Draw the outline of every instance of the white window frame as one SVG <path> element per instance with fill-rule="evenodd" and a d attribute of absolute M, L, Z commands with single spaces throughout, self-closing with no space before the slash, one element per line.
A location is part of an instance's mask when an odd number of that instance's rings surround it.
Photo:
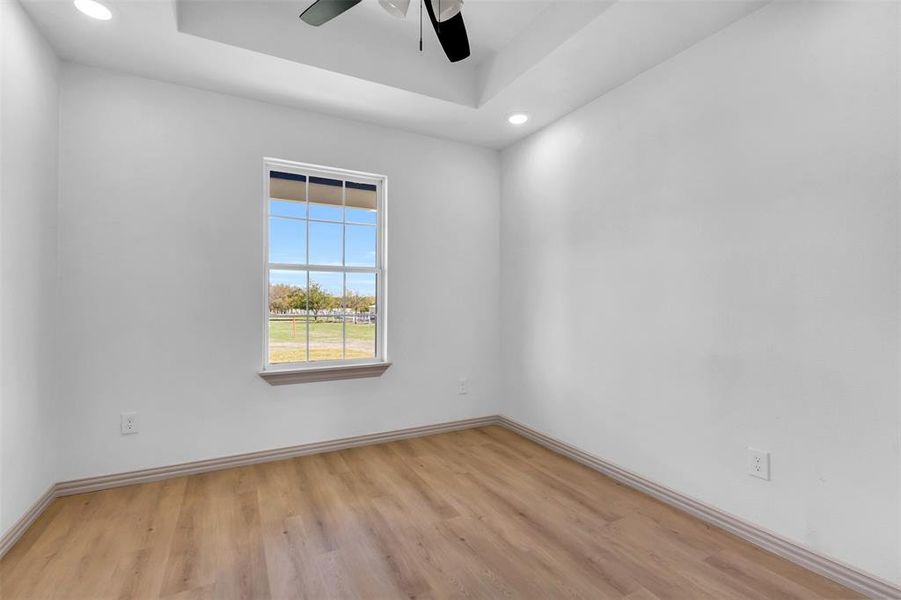
<path fill-rule="evenodd" d="M 258 373 L 272 384 L 377 376 L 390 366 L 387 351 L 387 273 L 386 264 L 387 218 L 386 205 L 387 177 L 383 175 L 355 171 L 266 157 L 263 161 L 263 269 L 264 273 L 262 370 Z M 373 273 L 376 277 L 376 357 L 285 363 L 269 363 L 269 285 L 271 269 L 316 272 Z M 375 267 L 356 267 L 328 265 L 271 263 L 269 259 L 270 197 L 270 171 L 280 171 L 306 176 L 307 188 L 311 177 L 319 177 L 366 184 L 375 185 L 377 197 L 376 242 L 376 256 Z M 307 251 L 309 251 L 309 203 L 307 209 Z M 342 258 L 347 246 L 342 236 Z M 307 333 L 307 353 L 309 356 L 309 333 Z"/>

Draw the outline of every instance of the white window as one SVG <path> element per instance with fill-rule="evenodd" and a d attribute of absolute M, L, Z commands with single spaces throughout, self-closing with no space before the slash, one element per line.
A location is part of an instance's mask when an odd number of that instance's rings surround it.
<path fill-rule="evenodd" d="M 385 348 L 385 177 L 375 175 L 265 158 L 266 260 L 264 377 L 292 372 L 329 372 L 351 376 L 378 375 L 387 366 Z M 272 383 L 310 380 L 302 378 Z"/>

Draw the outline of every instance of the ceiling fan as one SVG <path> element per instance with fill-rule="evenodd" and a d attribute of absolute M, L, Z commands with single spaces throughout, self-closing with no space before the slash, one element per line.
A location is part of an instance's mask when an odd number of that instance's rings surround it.
<path fill-rule="evenodd" d="M 458 62 L 470 56 L 469 42 L 461 11 L 463 0 L 420 0 L 425 6 L 429 19 L 432 24 L 443 50 L 451 62 Z M 317 0 L 299 15 L 303 21 L 314 26 L 320 26 L 360 3 L 363 0 Z M 404 18 L 411 0 L 378 0 L 383 8 L 392 16 Z M 422 49 L 421 32 L 420 30 L 420 50 Z"/>

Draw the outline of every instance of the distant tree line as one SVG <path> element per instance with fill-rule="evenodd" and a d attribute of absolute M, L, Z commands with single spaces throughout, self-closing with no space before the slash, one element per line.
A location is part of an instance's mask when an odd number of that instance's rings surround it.
<path fill-rule="evenodd" d="M 342 307 L 342 298 L 328 292 L 318 283 L 310 282 L 309 289 L 285 284 L 270 284 L 269 305 L 269 313 L 282 314 L 297 311 L 310 311 L 315 315 L 323 311 L 328 312 Z M 375 296 L 361 295 L 354 291 L 349 290 L 343 300 L 346 307 L 357 313 L 367 313 L 375 302 Z"/>

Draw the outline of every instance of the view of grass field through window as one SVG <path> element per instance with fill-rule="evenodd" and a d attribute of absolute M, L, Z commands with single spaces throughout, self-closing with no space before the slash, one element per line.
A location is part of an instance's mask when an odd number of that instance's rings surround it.
<path fill-rule="evenodd" d="M 377 356 L 377 191 L 373 185 L 275 171 L 271 171 L 269 209 L 269 282 L 268 363 L 299 363 L 314 361 L 373 358 Z"/>

